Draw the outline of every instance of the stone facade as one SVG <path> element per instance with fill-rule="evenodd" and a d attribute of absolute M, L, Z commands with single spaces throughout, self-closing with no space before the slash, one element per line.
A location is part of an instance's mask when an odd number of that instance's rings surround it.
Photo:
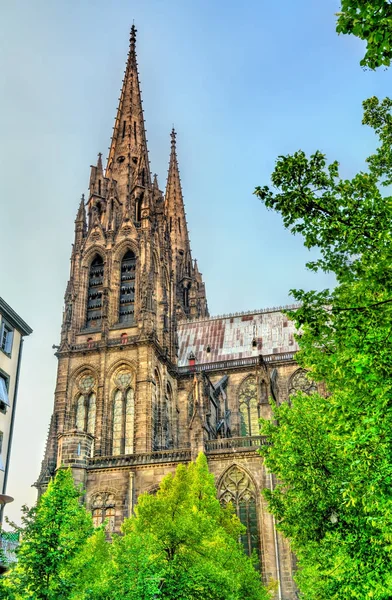
<path fill-rule="evenodd" d="M 54 402 L 45 455 L 37 486 L 42 493 L 56 469 L 71 466 L 76 481 L 84 485 L 86 505 L 91 509 L 96 525 L 107 517 L 110 531 L 119 531 L 123 519 L 131 514 L 139 493 L 154 493 L 164 475 L 175 470 L 180 462 L 189 462 L 201 451 L 206 453 L 222 502 L 232 502 L 248 530 L 242 541 L 247 551 L 257 550 L 263 581 L 276 580 L 280 583 L 278 598 L 295 599 L 292 555 L 286 542 L 277 533 L 260 491 L 275 484 L 272 474 L 267 473 L 257 450 L 265 441 L 258 435 L 257 418 L 271 415 L 267 397 L 271 394 L 280 402 L 287 401 L 290 389 L 310 384 L 293 361 L 296 348 L 293 325 L 276 309 L 216 318 L 209 317 L 204 283 L 196 261 L 192 259 L 176 152 L 176 133 L 172 131 L 169 170 L 165 195 L 159 188 L 158 179 L 150 173 L 135 49 L 136 31 L 132 26 L 127 65 L 107 165 L 104 172 L 101 156 L 91 170 L 88 201 L 83 196 L 76 218 L 70 277 L 66 290 L 61 340 L 57 353 L 58 371 Z"/>

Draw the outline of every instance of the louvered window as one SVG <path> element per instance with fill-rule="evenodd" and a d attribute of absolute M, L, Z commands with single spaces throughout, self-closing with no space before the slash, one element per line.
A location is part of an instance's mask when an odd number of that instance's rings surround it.
<path fill-rule="evenodd" d="M 103 278 L 104 274 L 104 266 L 102 256 L 97 255 L 90 266 L 87 306 L 86 327 L 88 328 L 97 329 L 101 327 L 102 315 Z"/>
<path fill-rule="evenodd" d="M 119 322 L 124 323 L 134 323 L 135 298 L 135 289 L 136 267 L 136 259 L 135 255 L 132 251 L 128 250 L 124 256 L 121 265 L 120 301 L 119 302 Z"/>

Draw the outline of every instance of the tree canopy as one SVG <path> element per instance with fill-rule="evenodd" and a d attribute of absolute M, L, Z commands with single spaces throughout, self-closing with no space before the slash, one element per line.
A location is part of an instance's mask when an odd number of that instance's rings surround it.
<path fill-rule="evenodd" d="M 143 494 L 139 497 L 134 516 L 124 521 L 121 535 L 113 535 L 109 544 L 104 526 L 93 531 L 91 516 L 79 502 L 80 492 L 74 487 L 70 471 L 60 470 L 35 508 L 25 513 L 22 542 L 18 554 L 19 562 L 0 582 L 0 598 L 11 600 L 49 600 L 61 598 L 65 600 L 148 600 L 152 599 L 225 600 L 267 600 L 271 596 L 262 585 L 260 575 L 254 567 L 257 557 L 248 558 L 239 540 L 244 529 L 230 506 L 222 507 L 217 499 L 213 476 L 209 473 L 206 458 L 202 453 L 195 462 L 187 466 L 179 465 L 175 474 L 165 476 L 156 495 Z"/>
<path fill-rule="evenodd" d="M 338 18 L 337 22 L 336 31 L 343 34 L 352 34 L 367 42 L 365 54 L 360 63 L 363 66 L 372 69 L 382 66 L 389 67 L 392 59 L 392 4 L 390 0 L 341 0 L 341 12 L 337 13 Z"/>
<path fill-rule="evenodd" d="M 270 507 L 282 532 L 289 538 L 299 560 L 298 580 L 304 599 L 343 599 L 353 598 L 385 600 L 392 596 L 392 352 L 392 197 L 384 193 L 392 180 L 391 143 L 392 137 L 392 102 L 372 98 L 364 102 L 364 123 L 373 128 L 380 141 L 377 151 L 367 159 L 368 172 L 360 172 L 351 179 L 341 179 L 338 161 L 328 162 L 323 153 L 317 152 L 308 157 L 302 151 L 278 158 L 272 178 L 273 190 L 266 186 L 257 188 L 255 192 L 268 208 L 278 211 L 282 216 L 285 227 L 303 236 L 305 247 L 318 249 L 320 258 L 307 264 L 309 269 L 335 273 L 337 284 L 333 290 L 314 291 L 292 290 L 293 297 L 302 304 L 299 309 L 287 313 L 298 327 L 300 351 L 296 358 L 312 379 L 325 384 L 326 394 L 296 394 L 288 405 L 274 406 L 274 421 L 262 423 L 262 431 L 273 443 L 262 450 L 267 464 L 281 482 L 274 492 L 266 492 Z"/>

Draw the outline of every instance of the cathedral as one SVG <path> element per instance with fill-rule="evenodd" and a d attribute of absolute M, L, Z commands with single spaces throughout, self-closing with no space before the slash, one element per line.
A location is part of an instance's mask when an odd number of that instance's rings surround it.
<path fill-rule="evenodd" d="M 91 167 L 88 197 L 82 199 L 77 213 L 69 279 L 66 290 L 60 344 L 57 348 L 58 368 L 53 410 L 42 467 L 36 486 L 41 494 L 58 467 L 71 467 L 76 482 L 84 485 L 86 506 L 91 510 L 96 526 L 106 519 L 110 531 L 119 532 L 123 519 L 130 516 L 141 492 L 155 493 L 163 476 L 197 457 L 199 452 L 205 452 L 222 503 L 232 502 L 247 532 L 241 539 L 248 554 L 256 550 L 263 582 L 278 581 L 277 599 L 293 600 L 296 596 L 293 580 L 294 558 L 286 541 L 278 534 L 260 491 L 275 485 L 274 476 L 265 469 L 258 450 L 265 441 L 259 434 L 258 418 L 271 416 L 269 396 L 283 403 L 295 389 L 309 390 L 312 385 L 295 363 L 296 342 L 294 326 L 277 308 L 215 317 L 209 315 L 205 285 L 196 259 L 192 256 L 179 171 L 175 130 L 171 132 L 170 162 L 165 192 L 161 191 L 156 175 L 150 172 L 136 53 L 136 28 L 131 29 L 129 53 L 106 168 L 99 153 L 96 166 Z"/>

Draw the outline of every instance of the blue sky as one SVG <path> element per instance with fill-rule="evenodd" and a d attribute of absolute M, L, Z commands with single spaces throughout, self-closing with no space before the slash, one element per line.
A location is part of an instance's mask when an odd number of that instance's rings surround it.
<path fill-rule="evenodd" d="M 283 229 L 279 216 L 265 210 L 251 193 L 256 185 L 267 184 L 277 156 L 301 149 L 309 153 L 317 149 L 340 161 L 342 176 L 349 177 L 365 166 L 364 158 L 374 150 L 374 133 L 361 125 L 362 100 L 373 95 L 384 97 L 391 90 L 391 71 L 365 72 L 358 66 L 364 47 L 356 38 L 336 36 L 334 13 L 339 9 L 339 1 L 295 0 L 246 0 L 242 3 L 226 0 L 69 1 L 17 0 L 2 5 L 0 31 L 0 132 L 0 177 L 2 260 L 1 295 L 35 330 L 26 342 L 8 493 L 17 498 L 5 513 L 18 520 L 20 504 L 33 502 L 36 494 L 30 486 L 38 475 L 53 401 L 56 365 L 51 346 L 59 341 L 63 297 L 68 274 L 74 220 L 81 193 L 87 193 L 89 169 L 100 150 L 106 157 L 128 48 L 129 27 L 134 19 L 138 30 L 137 51 L 152 172 L 157 172 L 161 189 L 165 186 L 172 124 L 177 128 L 178 154 L 193 252 L 205 279 L 211 314 L 218 314 L 290 303 L 289 288 L 327 287 L 332 278 L 307 273 L 303 265 L 311 256 L 301 242 Z"/>

